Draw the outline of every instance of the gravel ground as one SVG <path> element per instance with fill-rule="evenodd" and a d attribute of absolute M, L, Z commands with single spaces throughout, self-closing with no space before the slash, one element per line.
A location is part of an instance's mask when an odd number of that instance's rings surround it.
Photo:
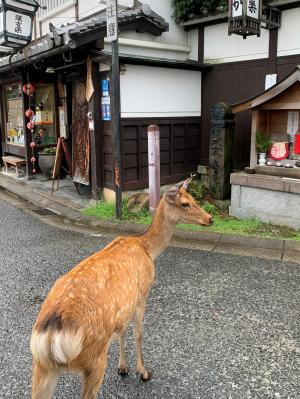
<path fill-rule="evenodd" d="M 121 379 L 116 372 L 118 344 L 112 344 L 109 356 L 108 366 L 100 397 L 106 399 L 152 399 L 269 398 L 300 398 L 299 288 L 300 276 L 300 265 L 289 263 L 175 248 L 170 248 L 158 259 L 156 281 L 149 298 L 145 321 L 144 353 L 146 366 L 154 373 L 151 383 L 141 383 L 134 374 L 134 357 L 132 333 L 129 329 L 127 349 L 130 371 L 129 377 Z M 101 248 L 106 242 L 101 238 L 61 230 L 44 224 L 0 200 L 1 237 L 0 242 L 1 261 L 0 266 L 0 398 L 30 398 L 31 356 L 29 350 L 30 332 L 42 300 L 55 280 L 80 260 Z M 76 376 L 65 375 L 60 381 L 55 395 L 57 399 L 74 399 L 80 397 L 81 386 Z"/>

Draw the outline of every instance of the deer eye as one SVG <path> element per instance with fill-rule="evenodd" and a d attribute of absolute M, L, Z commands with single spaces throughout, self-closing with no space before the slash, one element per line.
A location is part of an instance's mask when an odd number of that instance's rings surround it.
<path fill-rule="evenodd" d="M 189 203 L 182 203 L 181 206 L 185 208 L 186 208 L 190 207 Z"/>

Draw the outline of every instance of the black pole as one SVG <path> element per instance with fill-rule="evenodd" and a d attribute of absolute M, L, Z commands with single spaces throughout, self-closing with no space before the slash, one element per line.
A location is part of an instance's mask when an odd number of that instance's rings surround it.
<path fill-rule="evenodd" d="M 121 129 L 120 106 L 120 79 L 119 56 L 119 52 L 118 39 L 112 41 L 112 94 L 113 108 L 112 112 L 113 124 L 114 150 L 114 181 L 116 200 L 116 218 L 122 218 L 122 189 L 121 185 L 122 179 L 121 172 L 122 168 L 121 149 Z M 117 1 L 116 4 L 117 7 Z"/>

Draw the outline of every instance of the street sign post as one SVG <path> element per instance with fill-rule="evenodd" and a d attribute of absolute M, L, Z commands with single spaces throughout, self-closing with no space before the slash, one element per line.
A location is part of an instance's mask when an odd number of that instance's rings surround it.
<path fill-rule="evenodd" d="M 119 58 L 118 35 L 118 7 L 117 0 L 106 0 L 107 26 L 107 39 L 111 42 L 112 50 L 112 116 L 113 126 L 114 148 L 114 182 L 116 201 L 116 218 L 122 218 L 122 200 L 121 173 L 122 173 L 121 169 L 122 165 L 121 160 L 121 137 L 120 102 L 120 75 Z"/>

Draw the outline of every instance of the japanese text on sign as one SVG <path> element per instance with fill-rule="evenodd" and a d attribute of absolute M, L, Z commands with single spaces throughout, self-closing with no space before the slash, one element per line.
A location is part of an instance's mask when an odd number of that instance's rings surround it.
<path fill-rule="evenodd" d="M 16 35 L 25 36 L 29 36 L 31 32 L 31 20 L 30 16 L 13 11 L 9 10 L 8 10 L 6 14 L 6 29 L 8 33 L 11 33 Z"/>
<path fill-rule="evenodd" d="M 259 0 L 247 0 L 247 15 L 253 17 L 251 18 L 259 19 L 259 9 L 260 7 Z"/>
<path fill-rule="evenodd" d="M 243 0 L 232 0 L 232 17 L 235 17 L 242 16 L 243 6 Z"/>
<path fill-rule="evenodd" d="M 106 4 L 107 22 L 107 39 L 110 41 L 114 41 L 117 39 L 118 35 L 117 13 L 117 9 L 116 0 L 106 0 Z"/>
<path fill-rule="evenodd" d="M 18 14 L 16 14 L 15 17 L 15 32 L 18 34 L 22 34 L 22 25 L 23 21 L 22 19 L 22 15 Z"/>

